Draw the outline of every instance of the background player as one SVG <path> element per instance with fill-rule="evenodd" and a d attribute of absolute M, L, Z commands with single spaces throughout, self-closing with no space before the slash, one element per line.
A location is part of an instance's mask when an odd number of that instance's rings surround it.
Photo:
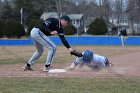
<path fill-rule="evenodd" d="M 58 35 L 60 38 L 62 42 L 69 51 L 72 52 L 73 50 L 68 43 L 64 36 L 63 29 L 63 28 L 68 26 L 70 23 L 70 18 L 67 16 L 63 16 L 59 19 L 61 20 L 58 20 L 54 18 L 50 18 L 46 20 L 39 25 L 35 27 L 31 30 L 31 36 L 34 42 L 34 44 L 37 49 L 37 50 L 33 55 L 25 66 L 24 68 L 25 72 L 27 70 L 33 70 L 32 65 L 39 59 L 43 52 L 44 51 L 43 48 L 46 47 L 48 48 L 48 53 L 47 58 L 43 71 L 48 71 L 50 69 L 51 65 L 53 62 L 54 57 L 56 50 L 56 46 L 48 36 L 54 35 Z"/>
<path fill-rule="evenodd" d="M 127 36 L 127 32 L 125 28 L 121 29 L 121 31 L 119 32 L 119 36 L 121 40 L 122 46 L 122 48 L 125 48 L 126 39 L 129 38 Z"/>
<path fill-rule="evenodd" d="M 97 69 L 101 69 L 104 68 L 112 66 L 111 65 L 106 57 L 95 54 L 90 50 L 87 50 L 83 52 L 81 57 L 77 57 L 71 65 L 70 68 L 66 69 L 68 70 L 72 70 L 76 68 L 75 67 L 81 63 L 83 65 L 87 65 L 89 67 Z"/>

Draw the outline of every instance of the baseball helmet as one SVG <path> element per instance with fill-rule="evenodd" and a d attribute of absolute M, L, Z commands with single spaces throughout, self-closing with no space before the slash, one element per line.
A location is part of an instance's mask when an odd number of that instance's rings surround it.
<path fill-rule="evenodd" d="M 92 61 L 93 57 L 93 52 L 91 50 L 88 50 L 84 51 L 82 60 L 83 60 L 84 63 L 90 63 Z"/>

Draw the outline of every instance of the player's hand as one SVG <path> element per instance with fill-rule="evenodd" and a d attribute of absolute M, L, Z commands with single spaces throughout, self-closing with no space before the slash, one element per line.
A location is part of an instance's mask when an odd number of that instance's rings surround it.
<path fill-rule="evenodd" d="M 70 54 L 75 56 L 78 57 L 82 57 L 83 56 L 81 52 L 74 50 L 70 52 Z"/>
<path fill-rule="evenodd" d="M 51 34 L 54 35 L 58 34 L 58 32 L 56 31 L 52 31 Z"/>
<path fill-rule="evenodd" d="M 125 39 L 128 39 L 128 36 L 126 36 Z"/>

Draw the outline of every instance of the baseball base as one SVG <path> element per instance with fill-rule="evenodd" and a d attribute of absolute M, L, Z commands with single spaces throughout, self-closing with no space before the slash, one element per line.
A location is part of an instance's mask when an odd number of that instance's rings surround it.
<path fill-rule="evenodd" d="M 47 72 L 49 73 L 63 73 L 67 71 L 64 69 L 52 69 Z"/>

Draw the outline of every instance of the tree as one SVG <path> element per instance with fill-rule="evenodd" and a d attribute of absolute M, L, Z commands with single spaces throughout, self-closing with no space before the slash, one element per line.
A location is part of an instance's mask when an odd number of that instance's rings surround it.
<path fill-rule="evenodd" d="M 117 16 L 118 20 L 118 24 L 119 26 L 119 21 L 121 18 L 123 13 L 123 9 L 122 0 L 116 0 L 115 3 L 115 15 Z"/>
<path fill-rule="evenodd" d="M 3 34 L 7 37 L 9 38 L 14 37 L 20 38 L 20 37 L 25 35 L 25 32 L 24 27 L 20 24 L 21 23 L 16 21 L 10 20 L 9 20 L 5 22 L 3 30 Z"/>
<path fill-rule="evenodd" d="M 44 21 L 40 19 L 32 19 L 29 24 L 28 29 L 28 33 L 26 34 L 30 35 L 30 33 L 33 28 L 34 27 L 41 23 L 42 22 Z"/>
<path fill-rule="evenodd" d="M 4 22 L 2 21 L 0 21 L 0 38 L 3 37 L 3 32 Z"/>
<path fill-rule="evenodd" d="M 34 10 L 39 12 L 42 14 L 44 12 L 50 12 L 58 10 L 57 9 L 56 4 L 56 0 L 36 0 L 32 1 L 34 8 Z M 58 3 L 58 0 L 57 1 Z M 38 11 L 38 10 L 39 10 L 40 11 Z"/>
<path fill-rule="evenodd" d="M 23 11 L 23 24 L 26 26 L 28 26 L 28 24 L 30 21 L 30 19 L 34 16 L 32 15 L 34 11 L 33 3 L 32 5 L 32 0 L 15 0 L 12 2 L 14 2 L 14 6 L 13 10 L 14 8 L 15 17 L 19 19 L 18 21 L 20 21 L 20 12 L 22 7 Z"/>
<path fill-rule="evenodd" d="M 110 2 L 111 3 L 109 0 L 99 0 L 100 2 L 99 3 L 100 13 L 100 17 L 104 18 L 105 22 L 107 23 L 108 22 L 111 8 Z"/>
<path fill-rule="evenodd" d="M 64 28 L 64 34 L 67 35 L 72 35 L 76 34 L 77 30 L 71 23 L 68 27 Z"/>
<path fill-rule="evenodd" d="M 108 32 L 107 27 L 104 20 L 101 18 L 96 18 L 94 22 L 92 22 L 89 26 L 89 28 L 87 32 L 88 34 L 97 35 L 103 35 L 107 33 Z"/>
<path fill-rule="evenodd" d="M 10 4 L 7 0 L 4 0 L 2 9 L 4 9 L 0 12 L 2 12 L 1 16 L 1 20 L 3 20 L 12 19 L 13 15 L 14 15 L 13 12 L 12 8 Z"/>
<path fill-rule="evenodd" d="M 1 21 L 1 17 L 3 13 L 3 5 L 2 0 L 0 0 L 0 19 Z"/>
<path fill-rule="evenodd" d="M 135 0 L 138 7 L 139 13 L 140 11 L 140 0 Z"/>
<path fill-rule="evenodd" d="M 128 4 L 126 12 L 127 12 L 131 25 L 130 23 L 130 27 L 133 33 L 133 36 L 135 34 L 134 27 L 134 22 L 137 23 L 139 23 L 140 20 L 139 15 L 140 17 L 139 8 L 139 1 L 135 0 L 128 0 Z"/>
<path fill-rule="evenodd" d="M 15 13 L 15 17 L 20 19 L 20 11 L 22 7 L 23 9 L 23 21 L 24 25 L 28 27 L 29 24 L 32 19 L 40 19 L 41 14 L 44 12 L 56 11 L 56 5 L 55 0 L 38 0 L 40 1 L 36 0 L 15 0 L 13 1 L 14 5 L 14 9 L 13 7 Z"/>

